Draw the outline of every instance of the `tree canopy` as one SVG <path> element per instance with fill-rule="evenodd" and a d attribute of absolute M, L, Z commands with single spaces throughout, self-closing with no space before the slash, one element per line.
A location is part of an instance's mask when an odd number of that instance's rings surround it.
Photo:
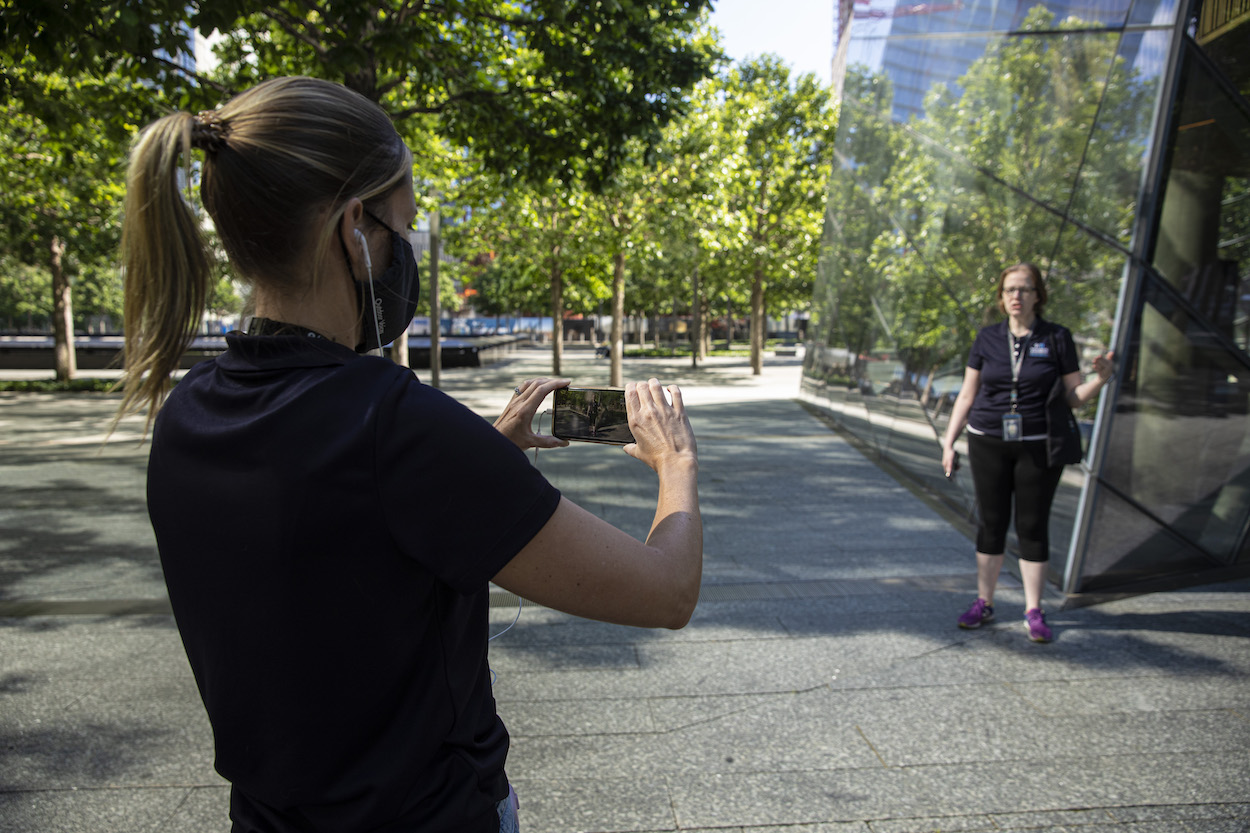
<path fill-rule="evenodd" d="M 9 157 L 0 161 L 0 177 L 40 205 L 73 205 L 49 221 L 61 234 L 80 304 L 102 309 L 119 303 L 115 257 L 117 224 L 127 145 L 136 131 L 164 111 L 205 109 L 268 77 L 299 74 L 339 81 L 381 104 L 413 151 L 418 204 L 442 215 L 447 254 L 457 262 L 440 272 L 441 298 L 463 289 L 480 312 L 568 315 L 614 313 L 614 320 L 669 312 L 701 319 L 726 298 L 745 315 L 753 277 L 760 279 L 758 319 L 787 305 L 805 307 L 815 260 L 831 116 L 827 90 L 810 78 L 792 79 L 777 57 L 763 59 L 741 73 L 726 71 L 714 31 L 707 26 L 708 0 L 572 0 L 337 3 L 239 0 L 172 4 L 107 0 L 94 4 L 22 4 L 0 22 L 0 86 L 8 95 Z M 13 320 L 31 316 L 31 293 L 4 286 L 17 272 L 0 275 L 0 311 Z M 42 250 L 29 223 L 10 222 L 1 255 Z M 212 69 L 187 63 L 195 28 L 216 34 Z M 42 156 L 78 166 L 20 171 L 31 129 L 38 132 Z M 224 266 L 212 309 L 222 312 L 236 300 Z M 82 192 L 64 199 L 27 181 L 37 174 L 47 186 L 71 183 Z M 99 239 L 69 234 L 86 208 Z M 92 187 L 109 192 L 102 200 L 88 195 Z M 94 149 L 75 159 L 69 148 Z"/>
<path fill-rule="evenodd" d="M 317 1 L 195 0 L 191 3 L 104 1 L 99 3 L 19 4 L 5 12 L 1 32 L 8 61 L 29 57 L 43 67 L 73 74 L 104 61 L 105 69 L 158 84 L 182 106 L 205 107 L 266 77 L 302 73 L 337 81 L 380 103 L 400 125 L 417 116 L 436 116 L 436 132 L 454 144 L 469 147 L 498 173 L 538 183 L 552 177 L 583 177 L 594 190 L 617 172 L 631 138 L 653 145 L 664 125 L 682 114 L 685 93 L 711 70 L 721 54 L 703 23 L 709 0 L 532 0 L 526 3 L 473 0 L 421 3 L 400 0 L 354 3 Z M 193 29 L 222 34 L 221 66 L 209 75 L 190 71 L 176 56 L 193 53 Z M 0 79 L 1 90 L 35 98 L 6 72 Z"/>

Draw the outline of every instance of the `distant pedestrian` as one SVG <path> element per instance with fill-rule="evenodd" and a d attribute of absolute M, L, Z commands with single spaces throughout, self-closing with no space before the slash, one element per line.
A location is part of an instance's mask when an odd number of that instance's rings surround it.
<path fill-rule="evenodd" d="M 1063 465 L 1051 465 L 1047 450 L 1047 400 L 1057 379 L 1062 379 L 1062 393 L 1073 410 L 1088 402 L 1112 376 L 1112 353 L 1094 359 L 1095 377 L 1085 382 L 1080 375 L 1075 345 L 1069 330 L 1041 318 L 1048 291 L 1036 266 L 1023 262 L 1003 269 L 998 279 L 998 307 L 1008 318 L 982 329 L 976 337 L 942 445 L 942 465 L 949 478 L 957 465 L 954 443 L 967 425 L 969 462 L 980 513 L 976 544 L 978 598 L 958 620 L 960 628 L 976 628 L 994 618 L 994 592 L 1003 563 L 1014 498 L 1016 531 L 1020 549 L 1020 568 L 1025 596 L 1025 623 L 1031 640 L 1048 643 L 1053 637 L 1040 605 L 1049 555 L 1049 515 Z"/>
<path fill-rule="evenodd" d="M 654 524 L 644 544 L 567 500 L 531 465 L 523 449 L 568 444 L 531 431 L 537 408 L 565 379 L 523 381 L 494 427 L 404 368 L 372 354 L 407 329 L 416 308 L 418 272 L 407 231 L 416 215 L 411 154 L 381 108 L 339 85 L 309 78 L 279 78 L 240 94 L 215 112 L 167 115 L 144 130 L 132 149 L 124 223 L 126 378 L 122 414 L 146 409 L 154 422 L 148 473 L 148 504 L 175 618 L 213 729 L 217 771 L 231 783 L 230 815 L 237 833 L 404 831 L 475 833 L 516 830 L 516 802 L 504 770 L 510 738 L 495 708 L 487 659 L 489 581 L 549 608 L 626 625 L 681 628 L 699 597 L 702 551 L 696 448 L 680 390 L 652 381 L 625 386 L 634 442 L 624 450 L 657 471 L 659 490 Z M 248 332 L 229 333 L 224 355 L 196 365 L 169 394 L 170 375 L 199 325 L 213 273 L 199 218 L 180 191 L 193 148 L 202 152 L 200 195 L 236 274 L 250 283 L 256 310 Z"/>

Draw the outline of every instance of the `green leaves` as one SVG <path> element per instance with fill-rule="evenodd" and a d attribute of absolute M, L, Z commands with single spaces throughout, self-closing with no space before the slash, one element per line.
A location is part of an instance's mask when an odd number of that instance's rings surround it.
<path fill-rule="evenodd" d="M 726 259 L 739 282 L 750 285 L 753 323 L 805 303 L 811 298 L 825 201 L 832 161 L 833 123 L 830 91 L 809 74 L 791 80 L 789 69 L 774 56 L 765 56 L 730 71 L 726 84 L 719 142 L 730 154 L 724 177 L 727 200 L 726 222 L 731 232 L 725 247 Z M 752 363 L 757 373 L 760 369 L 764 330 L 757 326 L 752 337 Z"/>
<path fill-rule="evenodd" d="M 303 74 L 339 81 L 386 107 L 404 133 L 430 129 L 455 144 L 470 148 L 496 173 L 530 182 L 579 176 L 595 191 L 607 185 L 625 160 L 631 139 L 653 147 L 663 126 L 683 113 L 685 94 L 710 71 L 721 53 L 701 25 L 708 0 L 616 0 L 612 2 L 453 0 L 437 4 L 413 4 L 405 0 L 379 0 L 371 3 L 229 0 L 195 2 L 104 0 L 99 3 L 10 3 L 0 21 L 2 67 L 30 59 L 43 69 L 75 75 L 94 70 L 143 81 L 187 109 L 207 108 L 223 96 L 275 75 Z M 181 65 L 176 57 L 193 53 L 192 27 L 225 36 L 218 49 L 222 65 L 210 76 Z M 14 82 L 6 69 L 0 76 L 0 92 L 10 92 Z"/>
<path fill-rule="evenodd" d="M 672 0 L 596 3 L 541 0 L 525 4 L 467 0 L 417 6 L 397 0 L 369 4 L 289 3 L 255 4 L 249 16 L 221 27 L 226 35 L 218 77 L 236 90 L 273 75 L 306 74 L 340 81 L 386 108 L 405 135 L 417 129 L 434 131 L 454 144 L 467 147 L 498 175 L 530 182 L 579 177 L 595 191 L 606 186 L 622 165 L 631 139 L 654 145 L 662 126 L 682 113 L 685 92 L 710 72 L 716 48 L 697 28 L 707 3 Z"/>
<path fill-rule="evenodd" d="M 96 288 L 77 310 L 80 316 L 117 310 L 117 295 L 107 284 L 120 284 L 115 266 L 119 235 L 119 213 L 124 187 L 122 177 L 128 140 L 153 99 L 150 89 L 141 93 L 116 74 L 70 76 L 36 71 L 30 59 L 6 69 L 9 80 L 26 94 L 6 99 L 0 107 L 0 186 L 7 198 L 0 203 L 0 247 L 11 260 L 47 270 L 54 243 L 65 248 L 64 268 L 68 277 Z M 8 288 L 1 293 L 0 318 L 20 318 L 30 315 L 29 301 L 14 300 L 25 293 Z M 30 281 L 30 275 L 5 271 L 0 282 Z M 113 107 L 114 118 L 106 120 L 95 116 L 101 106 Z M 51 295 L 47 295 L 44 310 L 51 312 Z"/>
<path fill-rule="evenodd" d="M 467 219 L 444 225 L 447 248 L 468 265 L 445 271 L 475 289 L 481 309 L 551 311 L 554 282 L 571 311 L 594 313 L 610 296 L 614 254 L 625 253 L 631 310 L 696 304 L 685 288 L 693 271 L 700 268 L 705 295 L 729 296 L 741 311 L 758 266 L 768 285 L 768 305 L 805 304 L 816 253 L 832 116 L 826 93 L 812 78 L 793 79 L 775 58 L 752 66 L 738 80 L 711 76 L 722 54 L 706 22 L 708 0 L 447 0 L 443 3 L 207 0 L 102 0 L 98 3 L 7 3 L 0 27 L 0 92 L 5 93 L 0 186 L 14 196 L 0 210 L 4 252 L 38 264 L 52 233 L 65 243 L 69 273 L 83 282 L 83 304 L 102 310 L 114 302 L 105 280 L 117 246 L 117 220 L 128 139 L 162 111 L 207 109 L 234 92 L 276 75 L 304 74 L 340 81 L 384 107 L 413 152 L 419 203 Z M 178 64 L 193 47 L 191 26 L 219 36 L 215 69 Z M 224 270 L 212 305 L 221 310 L 237 300 Z"/>

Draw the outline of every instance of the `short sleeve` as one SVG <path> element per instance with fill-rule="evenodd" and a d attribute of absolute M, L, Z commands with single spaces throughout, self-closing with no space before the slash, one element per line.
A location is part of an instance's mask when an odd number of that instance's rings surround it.
<path fill-rule="evenodd" d="M 971 369 L 979 371 L 983 369 L 985 362 L 984 348 L 985 334 L 985 330 L 981 329 L 978 333 L 971 348 L 967 365 Z"/>
<path fill-rule="evenodd" d="M 1058 334 L 1059 348 L 1059 371 L 1062 376 L 1079 371 L 1079 362 L 1077 350 L 1070 330 L 1065 327 L 1061 327 Z"/>
<path fill-rule="evenodd" d="M 461 593 L 478 591 L 532 539 L 552 516 L 561 495 L 529 461 L 526 455 L 487 421 L 447 395 L 408 376 L 399 381 L 377 416 L 377 484 L 385 521 L 400 550 Z"/>

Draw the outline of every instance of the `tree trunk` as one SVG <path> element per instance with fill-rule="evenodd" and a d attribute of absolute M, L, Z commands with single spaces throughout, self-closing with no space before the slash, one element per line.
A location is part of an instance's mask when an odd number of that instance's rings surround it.
<path fill-rule="evenodd" d="M 935 365 L 930 367 L 927 376 L 926 384 L 920 401 L 922 406 L 927 408 L 933 392 L 935 377 L 940 368 L 940 365 Z"/>
<path fill-rule="evenodd" d="M 441 307 L 439 289 L 440 226 L 441 216 L 437 207 L 430 215 L 429 246 L 430 261 L 429 278 L 431 283 L 430 296 L 430 343 L 429 358 L 431 386 L 439 387 L 441 379 Z"/>
<path fill-rule="evenodd" d="M 553 322 L 552 333 L 552 368 L 553 376 L 558 377 L 562 375 L 563 303 L 562 272 L 557 264 L 557 260 L 553 257 L 550 275 L 550 289 L 551 309 Z"/>
<path fill-rule="evenodd" d="M 623 248 L 617 251 L 614 258 L 613 290 L 612 301 L 613 317 L 610 343 L 611 347 L 610 368 L 610 387 L 621 387 L 623 383 L 623 368 L 622 364 L 623 352 L 624 281 L 625 254 Z"/>
<path fill-rule="evenodd" d="M 697 264 L 692 274 L 691 336 L 692 368 L 698 368 L 700 360 L 705 359 L 703 336 L 703 313 L 701 301 L 699 271 Z"/>
<path fill-rule="evenodd" d="M 753 375 L 761 375 L 764 343 L 766 332 L 766 323 L 764 319 L 764 300 L 763 277 L 762 272 L 757 270 L 752 283 L 751 295 L 750 350 L 752 371 Z"/>
<path fill-rule="evenodd" d="M 669 351 L 671 355 L 675 355 L 679 337 L 680 323 L 678 301 L 678 296 L 675 291 L 670 303 Z"/>
<path fill-rule="evenodd" d="M 407 367 L 411 367 L 409 345 L 409 340 L 408 331 L 405 330 L 394 340 L 391 346 L 391 353 L 393 361 L 398 364 Z"/>
<path fill-rule="evenodd" d="M 53 322 L 55 353 L 55 379 L 63 383 L 72 380 L 76 374 L 76 358 L 74 338 L 71 288 L 63 267 L 64 244 L 57 236 L 53 236 L 49 248 L 53 295 Z"/>
<path fill-rule="evenodd" d="M 550 301 L 552 317 L 552 375 L 559 378 L 562 374 L 563 330 L 563 271 L 561 267 L 561 244 L 557 241 L 552 247 L 550 255 Z M 559 226 L 561 216 L 558 211 L 552 213 L 549 219 L 549 228 L 554 233 Z"/>

